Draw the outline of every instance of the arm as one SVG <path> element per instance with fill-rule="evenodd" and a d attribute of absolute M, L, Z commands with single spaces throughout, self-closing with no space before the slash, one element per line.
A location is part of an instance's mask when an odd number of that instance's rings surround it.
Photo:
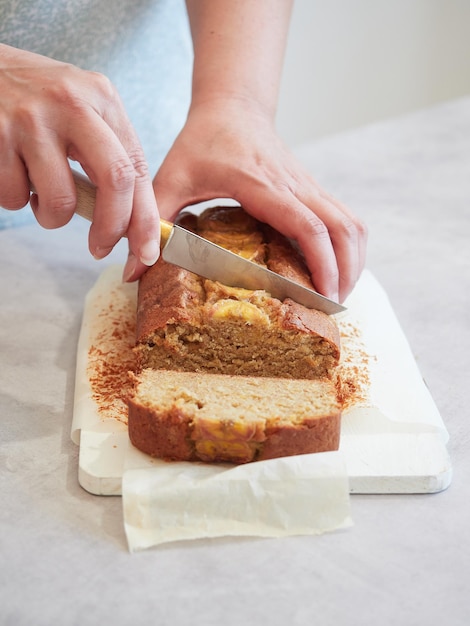
<path fill-rule="evenodd" d="M 153 181 L 161 214 L 171 220 L 183 206 L 202 200 L 217 197 L 235 198 L 249 213 L 299 242 L 317 290 L 331 298 L 343 300 L 355 284 L 364 264 L 366 235 L 364 227 L 347 208 L 326 194 L 302 168 L 276 135 L 274 126 L 281 71 L 292 2 L 284 0 L 186 0 L 194 46 L 194 60 L 192 100 L 187 122 Z"/>
<path fill-rule="evenodd" d="M 187 4 L 195 55 L 193 78 L 192 105 L 196 107 L 220 98 L 238 100 L 241 106 L 245 103 L 260 109 L 260 113 L 274 123 L 292 0 L 230 0 L 222 2 L 207 0 L 187 0 Z"/>
<path fill-rule="evenodd" d="M 98 188 L 96 206 L 89 237 L 90 250 L 97 259 L 106 256 L 122 236 L 127 233 L 131 255 L 126 270 L 127 279 L 136 279 L 158 256 L 159 221 L 154 193 L 142 149 L 115 90 L 104 76 L 28 52 L 0 44 L 0 205 L 10 209 L 20 209 L 30 200 L 30 182 L 36 191 L 31 197 L 31 205 L 40 224 L 47 228 L 61 227 L 71 219 L 77 202 L 68 158 L 78 161 Z"/>

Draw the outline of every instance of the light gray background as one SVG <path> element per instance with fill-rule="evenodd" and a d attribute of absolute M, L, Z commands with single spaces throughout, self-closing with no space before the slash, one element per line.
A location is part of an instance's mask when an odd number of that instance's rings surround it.
<path fill-rule="evenodd" d="M 301 537 L 278 540 L 229 538 L 168 545 L 133 555 L 128 553 L 122 523 L 121 498 L 92 496 L 80 488 L 77 481 L 77 449 L 70 440 L 76 346 L 84 297 L 106 262 L 94 262 L 87 253 L 87 224 L 78 218 L 60 231 L 44 231 L 34 224 L 0 232 L 0 413 L 2 437 L 0 451 L 0 623 L 18 626 L 129 624 L 185 625 L 191 623 L 238 625 L 309 625 L 468 625 L 470 618 L 469 469 L 468 386 L 470 331 L 468 318 L 470 269 L 470 99 L 465 99 L 339 135 L 299 149 L 299 156 L 324 186 L 350 205 L 370 224 L 369 268 L 384 285 L 411 344 L 415 357 L 451 435 L 449 448 L 454 468 L 454 479 L 448 491 L 432 495 L 352 496 L 353 529 L 316 537 Z M 123 260 L 126 250 L 121 247 L 109 261 Z"/>

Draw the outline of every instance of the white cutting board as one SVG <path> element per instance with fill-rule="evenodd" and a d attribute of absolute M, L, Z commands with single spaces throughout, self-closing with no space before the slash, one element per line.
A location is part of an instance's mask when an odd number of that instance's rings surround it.
<path fill-rule="evenodd" d="M 365 350 L 369 356 L 370 382 L 367 400 L 358 403 L 343 415 L 340 449 L 337 453 L 344 459 L 351 493 L 374 494 L 436 493 L 447 488 L 451 482 L 452 468 L 446 445 L 448 436 L 444 423 L 420 374 L 408 344 L 384 291 L 370 272 L 366 270 L 346 303 L 348 311 L 337 318 L 340 326 L 360 329 L 358 366 L 365 367 L 362 356 Z M 87 297 L 78 349 L 74 417 L 71 437 L 79 446 L 79 483 L 89 492 L 99 495 L 120 495 L 124 465 L 132 456 L 132 465 L 155 468 L 160 463 L 134 449 L 129 442 L 126 425 L 113 418 L 103 418 L 97 410 L 87 375 L 89 344 L 97 341 L 96 326 L 107 322 L 111 302 L 114 314 L 127 315 L 135 305 L 135 287 L 121 284 L 122 267 L 111 267 L 105 271 Z"/>

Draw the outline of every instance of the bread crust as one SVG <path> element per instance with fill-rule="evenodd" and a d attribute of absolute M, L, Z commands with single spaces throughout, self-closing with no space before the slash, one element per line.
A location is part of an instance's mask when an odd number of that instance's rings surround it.
<path fill-rule="evenodd" d="M 129 400 L 129 435 L 131 443 L 141 451 L 153 457 L 168 461 L 176 461 L 243 464 L 251 462 L 291 456 L 331 451 L 339 449 L 340 433 L 340 412 L 306 420 L 301 426 L 268 427 L 264 434 L 264 441 L 260 442 L 253 440 L 235 443 L 222 441 L 211 447 L 198 445 L 198 440 L 193 438 L 193 427 L 184 414 L 179 410 L 162 414 L 157 408 L 153 410 L 142 406 L 137 402 Z"/>

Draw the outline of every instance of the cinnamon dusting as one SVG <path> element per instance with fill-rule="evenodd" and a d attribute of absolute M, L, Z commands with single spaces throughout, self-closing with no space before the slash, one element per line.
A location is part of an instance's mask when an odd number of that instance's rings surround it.
<path fill-rule="evenodd" d="M 114 300 L 98 312 L 98 329 L 94 336 L 88 352 L 88 365 L 87 372 L 92 391 L 92 398 L 96 404 L 99 415 L 103 418 L 112 418 L 127 424 L 127 406 L 126 399 L 132 386 L 128 371 L 135 371 L 135 355 L 133 349 L 135 342 L 135 306 L 129 302 L 121 302 L 116 298 L 117 305 Z"/>
<path fill-rule="evenodd" d="M 341 357 L 340 362 L 333 376 L 336 388 L 338 401 L 343 411 L 349 409 L 356 404 L 367 403 L 370 384 L 370 366 L 371 360 L 376 358 L 366 352 L 359 327 L 351 322 L 340 320 L 338 324 L 340 329 L 341 341 Z"/>

